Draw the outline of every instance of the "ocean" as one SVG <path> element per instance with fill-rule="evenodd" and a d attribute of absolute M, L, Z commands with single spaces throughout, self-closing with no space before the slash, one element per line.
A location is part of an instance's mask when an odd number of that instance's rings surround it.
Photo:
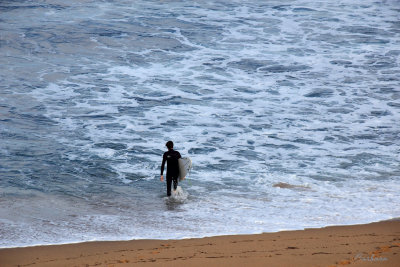
<path fill-rule="evenodd" d="M 331 1 L 291 0 L 218 0 L 214 1 L 124 0 L 1 0 L 0 8 L 0 248 L 101 240 L 174 239 L 234 234 L 246 234 L 373 222 L 400 217 L 400 2 L 396 0 Z M 165 184 L 160 181 L 160 167 L 167 140 L 172 140 L 182 156 L 192 158 L 193 167 L 187 179 L 180 183 L 180 195 L 167 199 Z"/>

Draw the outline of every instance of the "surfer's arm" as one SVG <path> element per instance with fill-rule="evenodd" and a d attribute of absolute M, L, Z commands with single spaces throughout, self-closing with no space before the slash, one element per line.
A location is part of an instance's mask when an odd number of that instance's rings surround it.
<path fill-rule="evenodd" d="M 163 176 L 164 168 L 166 160 L 166 156 L 164 153 L 163 158 L 163 159 L 161 167 L 161 174 L 160 181 L 163 182 L 164 178 Z"/>
<path fill-rule="evenodd" d="M 163 158 L 163 159 L 161 167 L 161 177 L 163 174 L 166 160 L 166 156 L 164 153 Z"/>

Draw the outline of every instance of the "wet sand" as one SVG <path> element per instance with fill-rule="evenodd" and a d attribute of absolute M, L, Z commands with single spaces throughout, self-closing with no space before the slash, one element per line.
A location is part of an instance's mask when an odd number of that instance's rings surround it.
<path fill-rule="evenodd" d="M 92 242 L 73 244 L 4 249 L 0 249 L 0 266 L 4 267 L 9 266 L 105 266 L 109 267 L 136 266 L 240 266 L 340 266 L 400 266 L 400 219 L 362 225 L 342 226 L 335 226 L 318 229 L 309 229 L 297 231 L 288 231 L 251 235 L 243 235 L 221 236 L 195 239 L 173 240 L 141 240 L 110 242 Z"/>

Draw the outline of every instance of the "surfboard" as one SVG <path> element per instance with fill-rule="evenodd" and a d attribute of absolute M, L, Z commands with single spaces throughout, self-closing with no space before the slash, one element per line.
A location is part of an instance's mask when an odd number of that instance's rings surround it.
<path fill-rule="evenodd" d="M 188 157 L 183 157 L 185 158 L 180 158 L 178 159 L 179 169 L 179 181 L 181 181 L 185 179 L 192 166 L 192 163 L 190 158 Z"/>

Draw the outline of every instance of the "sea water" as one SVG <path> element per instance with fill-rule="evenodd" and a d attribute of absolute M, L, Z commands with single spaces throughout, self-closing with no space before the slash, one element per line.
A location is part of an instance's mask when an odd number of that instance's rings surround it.
<path fill-rule="evenodd" d="M 325 226 L 366 223 L 400 216 L 400 2 L 395 0 L 334 1 L 288 0 L 213 1 L 43 0 L 0 1 L 0 247 L 8 247 L 77 242 L 93 240 L 166 239 L 267 232 Z M 181 182 L 178 196 L 166 199 L 166 185 L 160 181 L 160 167 L 167 140 L 174 140 L 176 150 L 192 159 L 193 169 L 185 181 Z"/>

